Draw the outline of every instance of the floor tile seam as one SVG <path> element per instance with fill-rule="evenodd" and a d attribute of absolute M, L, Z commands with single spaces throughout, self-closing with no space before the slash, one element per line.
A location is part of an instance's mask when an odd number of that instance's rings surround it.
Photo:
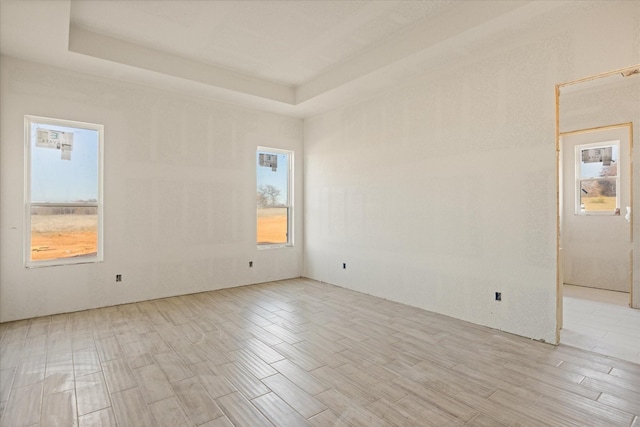
<path fill-rule="evenodd" d="M 272 393 L 285 403 L 288 407 L 302 418 L 308 420 L 313 417 L 323 412 L 329 408 L 326 408 L 319 412 L 309 416 L 310 417 L 306 417 L 290 405 L 288 401 L 283 398 L 274 391 L 270 389 L 269 393 L 266 393 L 260 396 L 255 397 L 251 399 L 248 399 L 250 403 L 268 419 L 270 419 L 269 418 L 266 413 L 262 412 L 262 411 L 258 406 L 253 403 L 253 399 L 254 400 L 267 395 L 270 393 Z"/>

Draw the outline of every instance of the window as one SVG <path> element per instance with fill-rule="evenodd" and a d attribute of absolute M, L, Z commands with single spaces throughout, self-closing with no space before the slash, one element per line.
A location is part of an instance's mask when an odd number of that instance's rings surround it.
<path fill-rule="evenodd" d="M 102 160 L 103 126 L 99 125 L 29 116 L 25 116 L 26 177 L 25 182 L 25 266 L 32 267 L 84 263 L 102 261 L 102 210 Z"/>
<path fill-rule="evenodd" d="M 610 141 L 601 143 L 581 145 L 576 147 L 576 214 L 590 215 L 597 214 L 614 214 L 620 206 L 619 199 L 619 141 Z"/>
<path fill-rule="evenodd" d="M 257 193 L 257 245 L 262 248 L 284 246 L 293 244 L 292 233 L 292 184 L 291 179 L 293 167 L 293 152 L 262 147 L 258 147 L 256 159 Z"/>

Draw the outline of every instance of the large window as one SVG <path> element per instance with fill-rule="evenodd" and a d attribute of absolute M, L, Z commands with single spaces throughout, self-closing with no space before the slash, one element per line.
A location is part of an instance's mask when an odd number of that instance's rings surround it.
<path fill-rule="evenodd" d="M 282 150 L 262 147 L 258 147 L 256 159 L 257 193 L 257 241 L 258 247 L 268 247 L 293 245 L 292 232 L 292 188 L 293 152 Z"/>
<path fill-rule="evenodd" d="M 99 125 L 29 116 L 25 116 L 25 149 L 26 153 L 25 206 L 26 223 L 25 242 L 25 266 L 32 267 L 102 261 L 102 160 L 103 126 Z"/>
<path fill-rule="evenodd" d="M 620 207 L 619 198 L 619 141 L 611 141 L 603 143 L 580 145 L 576 147 L 576 214 L 613 214 Z"/>

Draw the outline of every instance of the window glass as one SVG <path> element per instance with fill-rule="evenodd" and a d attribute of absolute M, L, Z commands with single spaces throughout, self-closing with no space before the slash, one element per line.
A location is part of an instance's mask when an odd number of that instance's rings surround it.
<path fill-rule="evenodd" d="M 578 167 L 577 186 L 577 212 L 585 214 L 592 213 L 614 212 L 619 206 L 618 188 L 619 184 L 619 143 L 615 142 L 602 145 L 594 144 L 578 146 L 576 150 Z"/>
<path fill-rule="evenodd" d="M 96 256 L 98 249 L 98 207 L 59 207 L 31 206 L 31 261 L 51 260 L 83 256 Z"/>
<path fill-rule="evenodd" d="M 30 267 L 97 261 L 102 259 L 101 248 L 101 215 L 102 209 L 100 185 L 102 126 L 27 116 L 26 120 L 27 130 L 27 152 L 29 163 L 26 190 L 27 216 L 26 265 Z"/>
<path fill-rule="evenodd" d="M 56 147 L 40 146 L 34 140 L 31 155 L 31 201 L 54 202 L 97 201 L 98 197 L 98 153 L 99 145 L 98 130 L 82 129 L 32 123 L 32 134 L 34 138 L 47 132 L 53 136 L 64 135 L 67 141 L 66 147 L 56 148 L 61 143 L 56 143 Z"/>
<path fill-rule="evenodd" d="M 291 223 L 290 182 L 292 153 L 287 151 L 273 149 L 259 148 L 256 157 L 257 192 L 256 196 L 257 206 L 257 244 L 262 246 L 271 245 L 286 245 L 291 243 L 290 235 Z"/>

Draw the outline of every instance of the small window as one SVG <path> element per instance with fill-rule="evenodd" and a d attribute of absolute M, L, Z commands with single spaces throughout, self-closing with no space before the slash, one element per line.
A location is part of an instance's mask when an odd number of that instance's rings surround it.
<path fill-rule="evenodd" d="M 262 147 L 258 147 L 256 158 L 257 196 L 257 244 L 259 248 L 293 245 L 292 232 L 292 185 L 291 181 L 293 166 L 293 152 L 282 150 Z"/>
<path fill-rule="evenodd" d="M 25 266 L 32 267 L 97 262 L 103 260 L 102 249 L 102 156 L 103 126 L 99 125 L 29 116 L 25 116 L 26 177 L 25 182 Z"/>
<path fill-rule="evenodd" d="M 580 145 L 576 147 L 576 214 L 590 215 L 595 214 L 614 214 L 620 206 L 619 199 L 619 141 L 611 141 L 603 143 Z"/>

